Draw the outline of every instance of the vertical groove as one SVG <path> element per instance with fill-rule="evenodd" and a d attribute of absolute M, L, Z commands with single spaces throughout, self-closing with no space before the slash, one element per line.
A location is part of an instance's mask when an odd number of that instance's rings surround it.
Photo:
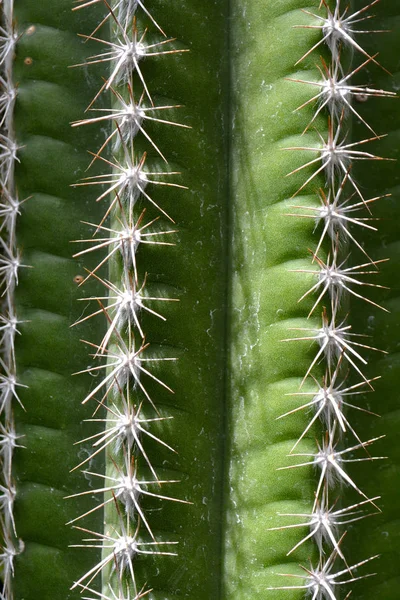
<path fill-rule="evenodd" d="M 227 24 L 226 43 L 226 52 L 228 59 L 226 90 L 226 153 L 226 168 L 227 192 L 225 234 L 225 307 L 224 330 L 224 361 L 225 365 L 223 387 L 223 421 L 221 441 L 221 462 L 222 466 L 221 479 L 221 495 L 220 536 L 220 579 L 219 600 L 226 599 L 225 563 L 226 543 L 226 514 L 229 490 L 227 484 L 229 473 L 228 453 L 229 441 L 228 419 L 230 388 L 230 357 L 231 335 L 232 303 L 232 278 L 233 249 L 232 190 L 231 172 L 232 132 L 232 64 L 230 60 L 233 45 L 232 34 L 232 0 L 226 0 L 226 20 Z"/>

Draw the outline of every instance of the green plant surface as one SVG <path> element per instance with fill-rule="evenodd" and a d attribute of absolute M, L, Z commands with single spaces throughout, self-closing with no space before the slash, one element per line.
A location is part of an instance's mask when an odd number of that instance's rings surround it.
<path fill-rule="evenodd" d="M 286 456 L 307 424 L 308 415 L 301 414 L 276 421 L 278 417 L 298 405 L 298 399 L 287 395 L 296 391 L 316 351 L 310 342 L 282 342 L 297 335 L 290 328 L 319 326 L 319 313 L 309 322 L 306 317 L 315 299 L 298 303 L 298 299 L 312 286 L 313 278 L 290 270 L 306 268 L 309 263 L 308 248 L 315 246 L 312 220 L 291 218 L 294 204 L 309 205 L 316 201 L 307 188 L 295 200 L 291 198 L 313 170 L 286 177 L 293 170 L 310 160 L 308 154 L 283 150 L 287 147 L 319 144 L 315 131 L 299 136 L 313 116 L 312 108 L 296 114 L 294 109 L 309 98 L 309 92 L 285 78 L 300 76 L 294 64 L 319 37 L 311 30 L 292 30 L 292 26 L 307 22 L 295 2 L 233 3 L 231 38 L 233 72 L 232 77 L 234 128 L 232 134 L 232 160 L 231 164 L 232 198 L 231 313 L 228 402 L 229 476 L 226 487 L 226 553 L 224 577 L 226 598 L 247 599 L 303 597 L 303 591 L 282 592 L 266 590 L 270 585 L 285 585 L 273 573 L 297 571 L 299 562 L 304 563 L 313 555 L 312 545 L 306 543 L 288 558 L 287 553 L 300 539 L 298 530 L 268 532 L 269 528 L 285 524 L 278 512 L 305 512 L 313 496 L 315 481 L 312 469 L 276 470 L 292 463 Z M 310 57 L 300 72 L 304 78 L 315 78 L 315 57 Z M 298 452 L 313 452 L 313 430 L 298 448 Z M 322 135 L 326 135 L 326 120 L 322 119 L 316 124 Z M 316 186 L 324 184 L 321 177 Z"/>
<path fill-rule="evenodd" d="M 139 287 L 146 277 L 147 296 L 174 298 L 180 302 L 151 302 L 147 305 L 164 316 L 165 322 L 142 310 L 140 321 L 149 347 L 143 354 L 144 359 L 177 358 L 177 362 L 144 363 L 144 367 L 172 390 L 173 394 L 145 375 L 140 379 L 156 408 L 157 413 L 136 385 L 130 392 L 135 402 L 143 402 L 142 415 L 148 418 L 163 417 L 169 419 L 155 424 L 150 430 L 176 453 L 148 439 L 142 441 L 147 455 L 160 480 L 177 480 L 178 483 L 148 486 L 148 491 L 191 503 L 168 501 L 141 496 L 140 503 L 156 541 L 179 543 L 158 547 L 160 551 L 177 552 L 178 556 L 137 556 L 134 569 L 138 590 L 147 582 L 155 598 L 217 598 L 221 593 L 221 575 L 222 485 L 224 442 L 224 410 L 226 350 L 226 275 L 228 190 L 226 149 L 228 64 L 224 61 L 227 43 L 227 4 L 213 2 L 208 8 L 207 18 L 203 19 L 204 6 L 202 2 L 176 2 L 167 7 L 164 2 L 152 2 L 151 15 L 161 24 L 173 24 L 174 48 L 191 51 L 146 59 L 140 66 L 144 78 L 149 84 L 154 105 L 179 105 L 183 107 L 162 112 L 162 118 L 187 125 L 191 130 L 149 122 L 145 129 L 169 161 L 167 166 L 141 134 L 135 140 L 135 153 L 137 161 L 147 151 L 146 166 L 149 171 L 179 171 L 179 176 L 154 178 L 189 187 L 185 190 L 149 184 L 146 190 L 156 204 L 173 219 L 173 223 L 145 199 L 139 200 L 134 210 L 134 221 L 146 210 L 142 224 L 160 218 L 149 231 L 177 230 L 165 240 L 175 245 L 169 246 L 140 245 L 136 253 Z M 125 522 L 124 507 L 117 513 L 111 501 L 105 511 L 106 531 L 121 532 L 121 515 Z M 110 447 L 106 472 L 107 476 L 117 476 L 116 466 L 123 468 L 127 456 Z M 117 284 L 122 280 L 123 265 L 120 255 L 110 266 L 111 280 Z M 139 479 L 155 480 L 143 459 L 140 455 L 137 462 Z M 103 575 L 103 594 L 109 594 L 108 570 Z M 115 392 L 107 400 L 121 409 L 121 400 Z M 111 219 L 111 227 L 118 228 L 119 210 Z M 142 524 L 142 539 L 151 543 L 151 537 Z M 122 329 L 120 336 L 128 343 L 128 333 Z M 140 337 L 135 329 L 136 347 L 140 346 Z M 146 26 L 139 18 L 138 28 Z M 161 39 L 153 31 L 154 41 Z M 117 158 L 124 162 L 121 150 Z M 114 589 L 118 589 L 114 573 Z"/>
<path fill-rule="evenodd" d="M 109 122 L 70 127 L 92 113 L 84 112 L 110 73 L 110 63 L 71 68 L 104 50 L 98 40 L 85 40 L 109 9 L 102 3 L 72 12 L 69 0 L 46 2 L 15 0 L 15 20 L 19 38 L 12 75 L 19 88 L 13 121 L 19 148 L 14 177 L 20 198 L 26 198 L 16 229 L 22 264 L 15 296 L 20 334 L 15 345 L 19 394 L 24 410 L 15 402 L 15 419 L 23 447 L 15 449 L 12 473 L 16 483 L 15 525 L 25 549 L 14 560 L 13 600 L 71 600 L 83 597 L 79 586 L 69 590 L 79 579 L 95 591 L 85 593 L 108 600 L 111 581 L 116 599 L 123 600 L 113 559 L 96 579 L 84 578 L 111 551 L 69 547 L 94 536 L 67 524 L 112 536 L 128 521 L 123 504 L 95 491 L 108 486 L 107 477 L 116 477 L 126 463 L 126 451 L 115 443 L 70 473 L 94 451 L 91 442 L 78 443 L 112 424 L 109 407 L 123 405 L 118 385 L 107 396 L 98 387 L 113 369 L 112 353 L 135 337 L 135 348 L 148 342 L 143 359 L 178 359 L 143 364 L 161 383 L 141 374 L 146 396 L 135 384 L 127 388 L 147 419 L 166 418 L 152 423 L 150 431 L 173 450 L 143 435 L 146 454 L 159 479 L 175 481 L 150 490 L 181 502 L 141 496 L 141 507 L 156 539 L 178 556 L 136 556 L 129 600 L 137 600 L 136 591 L 151 589 L 148 600 L 301 600 L 305 589 L 280 590 L 276 587 L 306 582 L 304 571 L 319 560 L 318 548 L 310 538 L 288 557 L 288 553 L 309 531 L 308 527 L 287 529 L 288 519 L 277 513 L 309 513 L 319 475 L 313 467 L 287 468 L 305 460 L 288 455 L 310 422 L 310 411 L 278 418 L 300 405 L 296 392 L 313 392 L 317 387 L 311 376 L 300 386 L 319 348 L 316 342 L 293 340 L 304 335 L 298 328 L 320 328 L 326 297 L 307 319 L 319 293 L 301 299 L 316 282 L 312 260 L 322 227 L 313 218 L 295 218 L 301 207 L 319 206 L 317 191 L 327 186 L 323 172 L 300 190 L 318 166 L 298 169 L 319 154 L 294 147 L 319 147 L 328 134 L 328 113 L 322 111 L 304 135 L 317 107 L 312 103 L 296 111 L 315 91 L 290 79 L 319 80 L 320 54 L 329 62 L 329 52 L 322 45 L 296 66 L 295 62 L 321 39 L 321 30 L 297 26 L 319 23 L 300 9 L 317 12 L 319 3 L 294 0 L 183 0 L 153 0 L 145 4 L 180 53 L 145 58 L 139 65 L 155 105 L 181 105 L 163 112 L 161 118 L 180 123 L 191 129 L 149 121 L 145 130 L 168 160 L 168 166 L 141 132 L 135 139 L 136 159 L 145 151 L 147 171 L 180 173 L 168 179 L 188 190 L 149 184 L 146 190 L 161 210 L 141 196 L 134 208 L 134 219 L 157 220 L 151 231 L 168 231 L 169 246 L 141 244 L 136 254 L 139 283 L 146 280 L 146 295 L 179 300 L 148 303 L 165 321 L 141 310 L 140 319 L 144 342 L 136 329 L 120 328 L 100 361 L 94 355 L 106 331 L 106 312 L 70 327 L 99 308 L 92 298 L 105 296 L 105 286 L 94 276 L 81 286 L 78 281 L 101 262 L 105 251 L 83 252 L 92 233 L 91 223 L 100 223 L 113 196 L 96 201 L 105 188 L 81 185 L 86 177 L 111 171 L 100 157 L 85 171 L 111 129 Z M 380 419 L 357 411 L 345 413 L 362 441 L 385 435 L 370 452 L 388 459 L 350 464 L 349 473 L 368 497 L 381 496 L 382 514 L 350 524 L 342 546 L 349 566 L 378 554 L 382 556 L 353 574 L 379 573 L 356 582 L 351 598 L 395 600 L 398 586 L 399 538 L 396 493 L 400 473 L 396 441 L 399 313 L 397 270 L 399 259 L 397 199 L 400 188 L 397 162 L 362 162 L 354 166 L 355 179 L 367 198 L 392 193 L 372 206 L 379 233 L 356 234 L 373 260 L 388 258 L 375 281 L 392 289 L 371 289 L 365 295 L 392 312 L 388 313 L 347 295 L 342 305 L 354 332 L 373 336 L 365 343 L 388 352 L 386 356 L 364 349 L 366 378 L 381 376 L 373 392 L 354 397 L 354 402 L 382 415 Z M 394 75 L 369 64 L 354 79 L 377 89 L 399 90 L 399 16 L 395 0 L 387 0 L 376 7 L 377 16 L 365 28 L 392 30 L 362 36 L 363 47 Z M 368 152 L 398 159 L 399 101 L 373 97 L 356 108 L 378 134 L 390 134 L 368 145 Z M 325 432 L 318 421 L 292 452 L 314 454 Z M 95 275 L 119 284 L 126 268 L 117 253 Z M 341 507 L 362 501 L 355 491 L 337 484 L 330 497 Z M 150 19 L 138 11 L 137 28 L 153 43 L 164 40 Z M 351 141 L 373 136 L 355 117 L 345 121 Z M 364 254 L 345 242 L 341 250 L 356 265 L 368 262 Z M 94 107 L 117 106 L 115 94 L 104 90 Z M 118 229 L 124 210 L 117 206 L 104 225 Z M 146 461 L 138 457 L 139 480 L 154 480 Z M 99 41 L 117 33 L 109 20 L 96 34 Z M 320 382 L 326 373 L 326 364 L 320 360 L 311 373 Z M 318 257 L 326 261 L 330 248 L 325 239 Z M 143 88 L 136 76 L 133 92 L 139 98 Z M 281 573 L 304 574 L 304 579 L 282 578 Z M 348 431 L 342 447 L 357 444 Z M 142 540 L 152 542 L 142 522 Z M 337 599 L 346 597 L 348 586 L 337 592 Z M 105 502 L 102 506 L 83 519 L 77 518 Z M 364 61 L 354 52 L 354 65 Z M 101 156 L 110 157 L 111 143 Z M 132 535 L 138 521 L 130 521 Z"/>
<path fill-rule="evenodd" d="M 81 543 L 82 532 L 64 524 L 94 507 L 92 495 L 64 501 L 66 495 L 86 491 L 88 475 L 68 471 L 86 457 L 85 447 L 73 445 L 96 431 L 81 421 L 93 414 L 93 406 L 80 404 L 101 379 L 71 374 L 95 364 L 79 339 L 100 342 L 104 319 L 91 320 L 71 329 L 69 325 L 89 312 L 90 303 L 77 303 L 75 299 L 101 294 L 95 282 L 78 288 L 73 278 L 96 266 L 98 257 L 89 262 L 74 261 L 71 240 L 90 237 L 92 232 L 80 221 L 99 222 L 105 209 L 86 188 L 70 187 L 84 176 L 90 158 L 86 151 L 96 151 L 102 142 L 101 131 L 93 135 L 94 127 L 71 129 L 70 122 L 80 120 L 102 81 L 93 69 L 69 68 L 99 50 L 94 42 L 89 45 L 75 35 L 95 29 L 95 14 L 88 20 L 70 12 L 70 2 L 61 3 L 61 15 L 47 19 L 39 5 L 27 2 L 16 16 L 21 30 L 35 24 L 35 35 L 20 37 L 15 67 L 15 79 L 20 85 L 14 120 L 18 138 L 24 146 L 16 174 L 20 195 L 32 195 L 18 224 L 18 237 L 25 262 L 34 267 L 21 274 L 18 290 L 18 314 L 31 322 L 21 326 L 21 343 L 16 350 L 21 382 L 30 386 L 21 396 L 27 413 L 18 412 L 19 430 L 25 437 L 25 448 L 16 453 L 14 467 L 21 491 L 15 507 L 15 520 L 25 544 L 25 551 L 15 562 L 15 598 L 79 598 L 79 590 L 67 591 L 96 561 L 93 551 L 65 547 Z M 174 149 L 169 156 L 185 174 L 185 184 L 191 187 L 190 193 L 162 193 L 163 205 L 180 224 L 166 261 L 150 247 L 143 253 L 149 282 L 155 295 L 161 290 L 179 298 L 179 311 L 162 307 L 169 325 L 145 324 L 153 349 L 179 355 L 179 370 L 170 364 L 165 379 L 178 391 L 174 396 L 154 385 L 159 410 L 175 418 L 153 432 L 174 448 L 176 455 L 153 444 L 145 449 L 160 474 L 182 481 L 162 493 L 190 499 L 194 506 L 173 505 L 160 513 L 160 502 L 144 507 L 152 516 L 152 528 L 162 537 L 172 535 L 180 541 L 180 558 L 138 562 L 138 579 L 148 580 L 163 593 L 180 595 L 181 586 L 194 597 L 216 597 L 220 584 L 220 548 L 222 413 L 225 320 L 224 229 L 226 206 L 225 109 L 221 98 L 227 71 L 221 60 L 219 83 L 215 85 L 214 57 L 223 55 L 225 36 L 217 36 L 225 13 L 217 6 L 213 9 L 214 36 L 186 30 L 187 19 L 193 6 L 170 8 L 169 13 L 179 38 L 191 48 L 191 61 L 171 59 L 161 71 L 156 64 L 150 74 L 157 97 L 185 105 L 185 120 L 197 133 L 160 132 L 158 144 Z M 209 105 L 192 93 L 196 85 L 208 90 L 208 102 L 220 112 L 214 123 L 209 121 Z M 102 513 L 97 510 L 91 517 L 74 525 L 101 531 Z M 51 496 L 47 487 L 39 488 L 29 482 L 44 482 L 55 490 Z M 91 461 L 88 470 L 101 471 L 101 465 Z M 23 62 L 28 55 L 33 61 L 29 68 Z M 90 483 L 93 489 L 100 486 L 93 476 Z M 192 66 L 197 55 L 198 69 Z M 89 78 L 90 88 L 82 83 Z M 165 67 L 171 74 L 165 79 Z M 207 150 L 208 162 L 202 160 Z"/>
<path fill-rule="evenodd" d="M 82 555 L 68 545 L 80 542 L 80 534 L 65 525 L 81 510 L 87 510 L 100 498 L 67 500 L 63 497 L 84 489 L 85 482 L 79 472 L 69 473 L 87 452 L 87 448 L 73 444 L 94 431 L 93 426 L 82 422 L 92 414 L 78 401 L 93 384 L 91 376 L 72 377 L 72 373 L 83 369 L 90 361 L 87 350 L 79 339 L 96 339 L 101 333 L 102 323 L 95 328 L 89 323 L 79 329 L 70 327 L 81 313 L 80 297 L 96 293 L 96 284 L 80 289 L 74 278 L 85 275 L 84 268 L 93 268 L 93 260 L 83 264 L 72 259 L 73 247 L 71 240 L 81 238 L 85 229 L 80 221 L 96 219 L 99 213 L 93 194 L 76 190 L 70 187 L 87 168 L 87 148 L 94 138 L 87 131 L 71 132 L 70 121 L 78 118 L 91 99 L 97 84 L 96 72 L 85 75 L 81 70 L 68 68 L 72 63 L 84 61 L 89 49 L 78 39 L 79 21 L 65 2 L 54 3 L 16 2 L 15 18 L 21 37 L 18 43 L 13 73 L 18 89 L 14 117 L 16 136 L 20 147 L 15 177 L 20 198 L 29 198 L 23 205 L 23 211 L 18 223 L 18 245 L 21 251 L 21 262 L 28 267 L 20 269 L 16 305 L 20 325 L 16 353 L 18 382 L 27 387 L 21 389 L 19 395 L 25 410 L 16 405 L 15 416 L 21 447 L 16 449 L 13 462 L 13 475 L 17 483 L 17 496 L 15 502 L 15 519 L 18 538 L 23 540 L 24 552 L 15 558 L 14 598 L 28 599 L 73 598 L 69 588 L 85 564 L 90 565 L 96 555 L 96 551 Z M 101 525 L 101 515 L 94 515 L 88 523 L 93 527 Z M 101 144 L 102 132 L 95 132 L 95 138 Z M 101 469 L 102 459 L 98 457 L 97 464 Z"/>
<path fill-rule="evenodd" d="M 400 256 L 398 247 L 399 193 L 400 189 L 399 156 L 399 137 L 400 115 L 397 98 L 387 103 L 373 101 L 362 104 L 362 115 L 378 134 L 389 134 L 374 145 L 374 149 L 379 155 L 393 158 L 395 162 L 381 162 L 373 169 L 356 169 L 357 178 L 372 196 L 379 194 L 391 194 L 390 198 L 377 204 L 373 216 L 380 219 L 377 223 L 379 234 L 365 236 L 365 247 L 374 257 L 391 259 L 383 266 L 379 284 L 389 286 L 389 290 L 379 294 L 379 301 L 390 310 L 389 314 L 368 309 L 355 299 L 351 306 L 352 322 L 355 330 L 362 331 L 371 336 L 366 343 L 388 351 L 388 356 L 376 358 L 370 355 L 369 375 L 382 377 L 376 384 L 374 393 L 366 395 L 363 399 L 367 408 L 382 415 L 380 419 L 361 414 L 357 421 L 357 431 L 363 440 L 380 435 L 387 436 L 376 446 L 376 455 L 389 457 L 372 465 L 362 463 L 353 470 L 362 481 L 367 494 L 382 495 L 381 514 L 352 525 L 345 540 L 347 553 L 357 553 L 361 559 L 378 554 L 379 558 L 370 570 L 378 575 L 356 583 L 353 594 L 357 599 L 364 600 L 378 598 L 393 600 L 398 596 L 399 576 L 399 521 L 396 497 L 400 479 L 398 435 L 398 383 L 400 379 L 400 366 L 398 358 L 398 328 L 400 317 L 399 287 L 397 278 L 394 273 L 398 268 Z M 387 30 L 378 39 L 374 36 L 365 36 L 365 48 L 371 54 L 376 52 L 379 43 L 379 60 L 392 74 L 386 73 L 373 65 L 363 76 L 364 82 L 373 80 L 374 86 L 398 92 L 400 80 L 399 35 L 400 17 L 396 2 L 385 2 L 375 10 L 374 29 Z M 355 122 L 353 136 L 360 137 L 360 125 Z M 346 500 L 351 500 L 351 494 L 346 490 Z"/>

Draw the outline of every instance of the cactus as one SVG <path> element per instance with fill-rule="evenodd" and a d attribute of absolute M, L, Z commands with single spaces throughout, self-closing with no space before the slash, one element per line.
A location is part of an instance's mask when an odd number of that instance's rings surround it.
<path fill-rule="evenodd" d="M 315 600 L 395 598 L 397 585 L 396 461 L 397 301 L 397 149 L 398 11 L 393 0 L 312 2 L 257 0 L 200 2 L 196 0 L 93 0 L 38 2 L 31 0 L 3 0 L 0 45 L 1 286 L 2 296 L 0 375 L 2 594 L 5 600 L 96 599 L 110 600 L 169 599 L 297 599 L 309 594 Z"/>

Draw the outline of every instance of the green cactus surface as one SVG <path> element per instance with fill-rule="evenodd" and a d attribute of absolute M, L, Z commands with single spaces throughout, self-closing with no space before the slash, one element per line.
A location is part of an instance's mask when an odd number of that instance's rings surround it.
<path fill-rule="evenodd" d="M 398 599 L 400 529 L 397 515 L 400 459 L 397 440 L 400 312 L 399 296 L 399 165 L 400 11 L 395 0 L 312 1 L 288 0 L 3 0 L 0 33 L 0 288 L 0 509 L 2 600 L 303 600 L 374 600 Z"/>

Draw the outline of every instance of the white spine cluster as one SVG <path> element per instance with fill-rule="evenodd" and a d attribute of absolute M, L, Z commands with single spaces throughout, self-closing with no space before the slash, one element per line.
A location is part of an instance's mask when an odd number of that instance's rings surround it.
<path fill-rule="evenodd" d="M 364 144 L 381 138 L 358 113 L 351 102 L 356 96 L 392 97 L 394 93 L 351 84 L 351 77 L 371 62 L 378 64 L 375 56 L 370 56 L 358 43 L 355 36 L 366 32 L 353 29 L 355 25 L 371 17 L 366 13 L 378 0 L 353 13 L 340 7 L 340 0 L 335 0 L 333 10 L 322 0 L 320 7 L 323 14 L 308 13 L 316 24 L 305 27 L 321 30 L 322 37 L 296 64 L 325 42 L 331 54 L 330 62 L 322 61 L 320 83 L 296 78 L 292 81 L 314 87 L 317 93 L 297 110 L 315 102 L 316 110 L 311 123 L 326 110 L 329 118 L 328 139 L 321 137 L 321 145 L 316 147 L 287 148 L 318 153 L 316 157 L 289 174 L 295 173 L 315 165 L 315 170 L 293 196 L 312 185 L 316 176 L 322 172 L 326 179 L 325 189 L 318 190 L 321 206 L 297 206 L 293 216 L 314 219 L 321 236 L 313 253 L 312 268 L 297 271 L 315 275 L 316 282 L 298 301 L 304 300 L 309 294 L 317 295 L 308 317 L 323 303 L 322 323 L 320 327 L 299 328 L 301 335 L 283 341 L 309 340 L 316 343 L 316 353 L 300 385 L 312 376 L 316 386 L 315 392 L 300 391 L 293 394 L 307 401 L 278 418 L 285 418 L 299 411 L 314 409 L 309 423 L 291 450 L 290 456 L 305 457 L 304 461 L 282 469 L 314 465 L 318 471 L 314 503 L 309 513 L 281 515 L 299 519 L 297 523 L 275 528 L 283 530 L 307 526 L 310 532 L 288 551 L 288 556 L 307 540 L 314 539 L 319 552 L 317 566 L 303 567 L 304 573 L 299 584 L 270 589 L 304 589 L 315 600 L 339 600 L 341 587 L 373 574 L 354 576 L 355 569 L 378 557 L 374 555 L 350 567 L 340 546 L 348 524 L 381 512 L 376 503 L 380 496 L 369 498 L 347 472 L 347 463 L 377 460 L 385 457 L 370 456 L 368 449 L 379 437 L 365 441 L 361 440 L 347 416 L 348 409 L 374 414 L 362 407 L 348 401 L 350 397 L 373 389 L 373 379 L 369 379 L 363 370 L 367 363 L 362 350 L 384 351 L 368 346 L 363 334 L 354 333 L 342 308 L 346 297 L 354 296 L 382 310 L 387 310 L 359 292 L 366 287 L 384 287 L 371 282 L 370 278 L 378 274 L 382 260 L 373 260 L 356 238 L 361 228 L 377 231 L 371 224 L 371 204 L 385 196 L 365 199 L 353 176 L 352 167 L 356 160 L 385 160 L 361 149 Z M 322 440 L 315 453 L 294 453 L 295 447 L 318 421 L 323 427 Z M 346 118 L 351 114 L 356 115 L 374 137 L 350 143 L 345 127 Z M 338 489 L 345 485 L 352 487 L 361 497 L 360 502 L 346 507 L 336 506 Z M 341 57 L 346 54 L 346 47 L 366 58 L 361 65 L 347 73 Z M 347 264 L 352 245 L 364 254 L 368 261 L 353 267 Z M 349 432 L 357 442 L 349 447 L 342 447 L 342 437 Z M 322 362 L 326 373 L 320 382 L 314 375 L 315 367 Z M 352 385 L 347 382 L 349 372 L 360 380 Z M 341 570 L 334 567 L 336 560 L 344 562 Z M 328 245 L 327 258 L 321 254 Z"/>
<path fill-rule="evenodd" d="M 1 540 L 0 567 L 2 571 L 3 588 L 1 597 L 7 600 L 13 600 L 12 580 L 14 569 L 13 564 L 14 558 L 23 548 L 23 543 L 17 536 L 13 511 L 16 489 L 12 474 L 12 463 L 14 450 L 19 444 L 14 422 L 13 407 L 17 401 L 22 406 L 19 396 L 19 388 L 24 386 L 17 381 L 15 354 L 15 338 L 19 335 L 18 322 L 15 306 L 15 289 L 18 284 L 18 272 L 22 265 L 16 243 L 16 224 L 21 205 L 14 181 L 14 167 L 18 157 L 18 146 L 15 138 L 13 118 L 14 106 L 17 94 L 17 89 L 13 82 L 12 67 L 18 35 L 15 30 L 13 0 L 4 0 L 0 9 L 0 191 L 0 362 L 0 536 Z"/>
<path fill-rule="evenodd" d="M 102 550 L 102 560 L 82 576 L 72 587 L 88 591 L 96 598 L 107 600 L 138 600 L 151 592 L 135 580 L 135 556 L 149 554 L 173 556 L 174 542 L 159 541 L 153 532 L 149 518 L 142 507 L 142 498 L 148 496 L 167 501 L 186 502 L 160 493 L 161 485 L 176 483 L 160 479 L 146 452 L 146 440 L 151 439 L 171 451 L 175 450 L 151 432 L 152 423 L 173 417 L 160 415 L 154 400 L 147 391 L 146 381 L 152 380 L 172 394 L 172 389 L 152 371 L 152 365 L 177 359 L 149 355 L 142 319 L 143 313 L 165 320 L 153 307 L 155 302 L 173 302 L 175 298 L 147 295 L 145 274 L 141 279 L 137 250 L 143 244 L 171 246 L 170 236 L 177 232 L 169 227 L 156 227 L 160 217 L 173 222 L 172 218 L 151 195 L 156 186 L 185 187 L 172 181 L 177 172 L 167 170 L 150 170 L 147 166 L 147 154 L 136 152 L 138 135 L 166 165 L 167 160 L 162 151 L 146 131 L 147 123 L 179 127 L 187 126 L 162 118 L 163 112 L 177 106 L 155 105 L 141 69 L 141 60 L 186 51 L 176 49 L 141 0 L 115 0 L 111 5 L 105 0 L 101 0 L 106 9 L 104 19 L 91 34 L 82 36 L 99 44 L 103 49 L 84 64 L 105 64 L 104 83 L 87 109 L 96 115 L 74 123 L 74 127 L 103 123 L 110 126 L 110 132 L 106 140 L 93 156 L 92 163 L 99 160 L 109 170 L 108 174 L 89 176 L 75 185 L 80 186 L 100 186 L 97 201 L 106 201 L 107 205 L 100 223 L 87 223 L 94 231 L 93 237 L 83 241 L 89 246 L 74 256 L 83 258 L 91 252 L 102 251 L 102 258 L 84 279 L 95 278 L 104 288 L 104 295 L 91 297 L 96 304 L 95 310 L 74 325 L 101 314 L 107 320 L 107 330 L 100 344 L 87 343 L 102 362 L 83 371 L 104 376 L 82 402 L 96 401 L 95 414 L 101 406 L 106 409 L 108 417 L 88 419 L 105 424 L 105 430 L 80 442 L 92 444 L 92 454 L 74 468 L 80 468 L 104 450 L 109 464 L 114 464 L 114 476 L 84 471 L 86 475 L 102 479 L 100 487 L 73 496 L 105 494 L 104 502 L 74 519 L 72 523 L 99 509 L 115 510 L 113 534 L 95 532 L 74 526 L 90 535 L 80 547 L 95 547 Z M 104 570 L 115 573 L 108 585 L 109 591 L 97 592 L 90 588 L 91 581 Z M 100 278 L 101 268 L 111 262 L 119 278 Z M 110 109 L 95 108 L 100 94 L 105 94 L 113 101 Z M 140 16 L 147 20 L 154 32 L 140 31 L 136 20 Z M 100 0 L 81 1 L 74 11 L 97 4 Z M 158 217 L 146 221 L 146 206 L 160 213 Z M 152 478 L 144 480 L 139 475 L 141 465 L 151 472 Z M 111 40 L 101 34 L 111 28 Z M 153 34 L 157 41 L 148 41 Z"/>

